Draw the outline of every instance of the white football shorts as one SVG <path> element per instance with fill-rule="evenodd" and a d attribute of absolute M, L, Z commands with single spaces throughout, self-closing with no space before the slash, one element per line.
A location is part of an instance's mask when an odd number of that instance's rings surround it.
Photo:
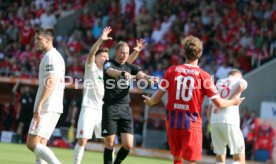
<path fill-rule="evenodd" d="M 102 112 L 102 110 L 96 110 L 90 107 L 86 107 L 82 106 L 78 121 L 77 133 L 76 137 L 78 138 L 82 138 L 91 139 L 94 131 L 95 133 L 96 138 L 102 138 L 101 133 Z"/>
<path fill-rule="evenodd" d="M 214 149 L 214 153 L 218 155 L 226 154 L 226 145 L 228 145 L 230 152 L 231 155 L 238 154 L 245 154 L 245 145 L 243 136 L 241 131 L 239 127 L 238 126 L 224 123 L 215 123 L 211 125 L 211 133 L 212 141 Z"/>
<path fill-rule="evenodd" d="M 36 135 L 46 139 L 49 140 L 50 137 L 53 132 L 60 117 L 60 114 L 62 113 L 51 112 L 47 112 L 45 113 L 40 113 L 40 121 L 37 123 L 38 122 L 33 119 L 32 120 L 29 129 L 29 134 Z"/>

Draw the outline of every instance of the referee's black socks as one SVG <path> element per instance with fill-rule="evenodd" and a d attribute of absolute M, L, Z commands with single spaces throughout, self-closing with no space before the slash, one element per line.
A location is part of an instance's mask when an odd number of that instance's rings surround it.
<path fill-rule="evenodd" d="M 113 149 L 109 149 L 105 148 L 104 151 L 104 164 L 112 164 L 112 161 Z"/>
<path fill-rule="evenodd" d="M 130 151 L 131 150 L 124 149 L 126 148 L 121 147 L 117 154 L 116 159 L 115 158 L 114 164 L 119 164 L 126 158 Z"/>

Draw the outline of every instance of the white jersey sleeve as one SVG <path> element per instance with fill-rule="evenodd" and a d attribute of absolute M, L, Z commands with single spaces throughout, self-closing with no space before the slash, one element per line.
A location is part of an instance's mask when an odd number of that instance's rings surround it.
<path fill-rule="evenodd" d="M 44 67 L 43 65 L 44 69 L 43 67 L 44 70 L 43 71 L 45 77 L 50 74 L 54 74 L 57 73 L 58 66 L 57 63 L 54 62 L 54 57 L 55 59 L 54 55 L 46 55 L 44 60 L 43 63 Z"/>

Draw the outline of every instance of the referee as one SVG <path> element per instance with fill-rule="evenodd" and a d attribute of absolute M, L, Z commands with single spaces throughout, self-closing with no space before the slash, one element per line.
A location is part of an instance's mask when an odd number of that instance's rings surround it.
<path fill-rule="evenodd" d="M 115 160 L 113 164 L 118 164 L 122 162 L 126 157 L 133 146 L 133 128 L 132 113 L 131 109 L 129 105 L 130 100 L 129 91 L 129 79 L 130 81 L 135 74 L 137 79 L 144 79 L 148 80 L 152 79 L 156 83 L 159 79 L 156 77 L 152 77 L 144 73 L 140 70 L 138 66 L 130 64 L 126 62 L 129 56 L 129 47 L 127 43 L 122 41 L 117 44 L 114 59 L 106 61 L 104 65 L 104 85 L 105 91 L 103 100 L 104 102 L 103 106 L 102 123 L 102 136 L 105 137 L 104 164 L 112 164 L 112 155 L 114 146 L 115 136 L 116 133 L 120 134 L 122 143 L 122 146 L 118 152 Z"/>

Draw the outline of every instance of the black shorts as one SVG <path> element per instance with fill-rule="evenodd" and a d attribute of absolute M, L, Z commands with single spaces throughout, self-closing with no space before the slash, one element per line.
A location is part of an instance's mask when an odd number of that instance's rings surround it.
<path fill-rule="evenodd" d="M 102 137 L 107 136 L 115 134 L 126 133 L 133 134 L 133 129 L 132 112 L 130 106 L 129 108 L 129 104 L 103 104 L 102 123 Z"/>

